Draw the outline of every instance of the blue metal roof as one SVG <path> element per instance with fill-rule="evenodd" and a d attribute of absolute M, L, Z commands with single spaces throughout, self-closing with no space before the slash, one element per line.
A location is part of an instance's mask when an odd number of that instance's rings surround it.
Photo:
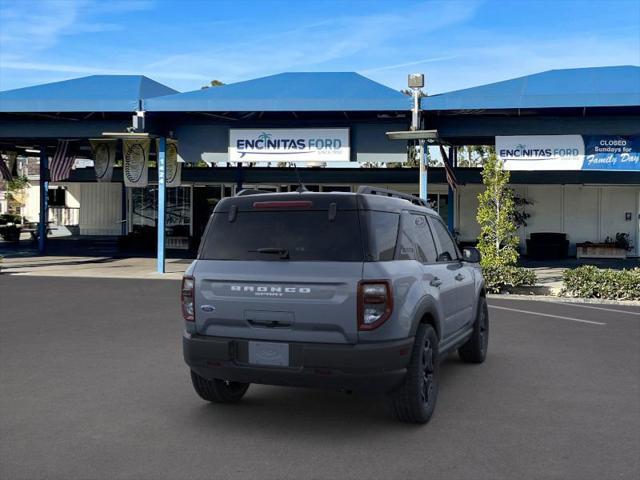
<path fill-rule="evenodd" d="M 422 108 L 427 111 L 452 110 L 520 109 L 527 108 L 536 109 L 549 108 L 640 106 L 640 66 L 613 66 L 611 67 L 600 67 L 554 70 L 476 87 L 426 97 L 422 99 Z"/>
<path fill-rule="evenodd" d="M 0 112 L 131 112 L 137 110 L 141 99 L 178 93 L 173 89 L 141 75 L 94 75 L 80 78 L 10 90 L 0 92 Z"/>
<path fill-rule="evenodd" d="M 144 102 L 146 111 L 174 111 L 220 112 L 255 111 L 405 111 L 411 109 L 410 98 L 397 91 L 369 79 L 354 72 L 305 72 L 301 73 L 284 73 L 222 86 L 150 99 Z"/>

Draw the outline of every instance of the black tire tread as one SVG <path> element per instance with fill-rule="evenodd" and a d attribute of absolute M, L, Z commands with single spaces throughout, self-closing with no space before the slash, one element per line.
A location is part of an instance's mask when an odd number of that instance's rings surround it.
<path fill-rule="evenodd" d="M 484 362 L 486 357 L 486 349 L 483 353 L 481 346 L 481 341 L 479 335 L 479 330 L 480 312 L 484 310 L 484 314 L 487 315 L 487 328 L 489 320 L 486 298 L 481 297 L 479 303 L 472 335 L 463 345 L 458 348 L 458 354 L 462 361 L 466 363 L 473 363 L 478 364 Z M 490 333 L 487 329 L 487 336 Z"/>
<path fill-rule="evenodd" d="M 414 389 L 416 384 L 419 382 L 422 372 L 420 368 L 420 357 L 422 354 L 422 348 L 426 335 L 431 336 L 435 350 L 436 364 L 436 372 L 438 355 L 437 348 L 438 340 L 435 331 L 431 325 L 425 324 L 421 324 L 417 331 L 406 378 L 400 387 L 394 391 L 390 393 L 390 405 L 392 415 L 399 421 L 407 423 L 416 423 L 423 424 L 428 422 L 433 412 L 425 415 L 421 407 L 421 403 L 418 398 Z"/>

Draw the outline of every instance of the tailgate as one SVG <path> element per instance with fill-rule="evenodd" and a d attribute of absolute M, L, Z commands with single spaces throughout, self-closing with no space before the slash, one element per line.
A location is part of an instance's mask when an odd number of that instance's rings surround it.
<path fill-rule="evenodd" d="M 196 282 L 195 293 L 195 317 L 197 332 L 203 335 L 278 341 L 333 343 L 357 343 L 357 286 L 362 277 L 363 262 L 298 262 L 198 260 L 194 274 Z"/>

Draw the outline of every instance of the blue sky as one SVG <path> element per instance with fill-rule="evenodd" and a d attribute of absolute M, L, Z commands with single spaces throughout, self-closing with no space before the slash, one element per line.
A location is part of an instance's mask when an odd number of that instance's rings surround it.
<path fill-rule="evenodd" d="M 424 72 L 427 76 L 427 91 L 433 94 L 551 69 L 640 63 L 640 0 L 572 1 L 483 0 L 417 1 L 389 0 L 258 1 L 80 0 L 0 0 L 0 90 L 94 74 L 143 74 L 182 91 L 197 89 L 213 78 L 229 83 L 285 71 L 356 71 L 395 88 L 404 88 L 407 72 Z"/>

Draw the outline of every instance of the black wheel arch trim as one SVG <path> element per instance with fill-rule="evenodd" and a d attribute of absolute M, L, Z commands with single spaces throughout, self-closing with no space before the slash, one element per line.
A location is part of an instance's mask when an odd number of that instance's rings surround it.
<path fill-rule="evenodd" d="M 411 330 L 410 336 L 415 336 L 418 328 L 425 316 L 430 316 L 433 322 L 429 322 L 434 328 L 439 339 L 442 340 L 442 330 L 440 314 L 439 314 L 436 301 L 432 296 L 424 296 L 416 310 L 416 312 Z"/>

